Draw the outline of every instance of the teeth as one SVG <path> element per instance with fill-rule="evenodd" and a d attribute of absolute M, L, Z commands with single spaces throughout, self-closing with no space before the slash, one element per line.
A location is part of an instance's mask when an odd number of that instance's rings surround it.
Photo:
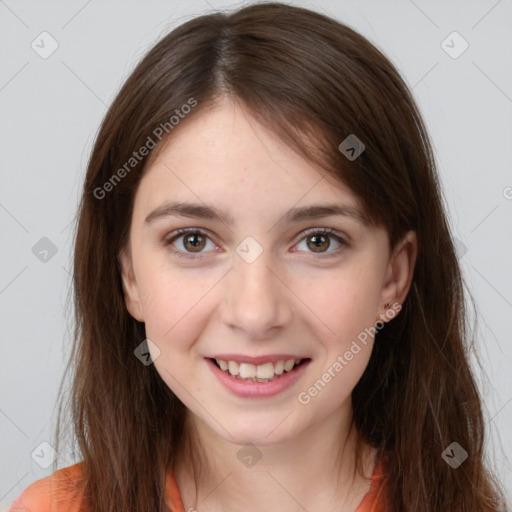
<path fill-rule="evenodd" d="M 288 372 L 289 371 L 293 368 L 295 364 L 295 360 L 289 360 L 284 363 L 284 370 Z"/>
<path fill-rule="evenodd" d="M 238 363 L 234 361 L 229 361 L 228 364 L 228 370 L 230 374 L 234 376 L 238 375 L 239 371 L 239 367 L 240 367 L 239 363 Z"/>
<path fill-rule="evenodd" d="M 286 361 L 282 360 L 276 361 L 275 364 L 271 362 L 265 363 L 260 365 L 256 365 L 248 363 L 239 363 L 235 361 L 226 361 L 218 359 L 215 359 L 220 368 L 233 376 L 238 376 L 242 379 L 264 379 L 262 380 L 272 379 L 276 376 L 282 375 L 285 371 L 290 372 L 296 364 L 300 363 L 301 359 L 291 359 Z"/>
<path fill-rule="evenodd" d="M 241 362 L 239 369 L 239 373 L 240 377 L 245 379 L 250 378 L 254 378 L 256 375 L 256 366 L 252 364 L 242 363 Z"/>
<path fill-rule="evenodd" d="M 265 364 L 256 366 L 255 368 L 256 376 L 261 379 L 269 379 L 273 377 L 274 375 L 274 367 L 273 363 L 270 362 Z"/>
<path fill-rule="evenodd" d="M 274 365 L 274 373 L 277 375 L 281 375 L 284 371 L 284 361 L 280 360 L 282 361 L 277 361 Z"/>

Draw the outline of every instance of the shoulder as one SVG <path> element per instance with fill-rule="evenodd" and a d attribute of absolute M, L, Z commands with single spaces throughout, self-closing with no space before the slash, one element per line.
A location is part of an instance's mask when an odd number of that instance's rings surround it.
<path fill-rule="evenodd" d="M 13 503 L 10 508 L 9 512 L 47 512 L 51 510 L 53 512 L 80 512 L 83 494 L 83 481 L 82 462 L 77 464 L 54 471 L 51 475 L 36 481 L 29 485 Z"/>

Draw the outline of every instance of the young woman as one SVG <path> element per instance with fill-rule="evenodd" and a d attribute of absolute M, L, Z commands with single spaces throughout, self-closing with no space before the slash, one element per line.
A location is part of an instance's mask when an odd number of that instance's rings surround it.
<path fill-rule="evenodd" d="M 127 80 L 104 119 L 89 162 L 76 232 L 74 273 L 76 327 L 71 404 L 74 430 L 82 461 L 31 484 L 11 507 L 14 511 L 243 511 L 477 512 L 505 510 L 503 491 L 484 462 L 484 424 L 480 398 L 469 363 L 463 284 L 427 134 L 414 100 L 395 68 L 371 43 L 348 27 L 319 13 L 283 4 L 269 3 L 196 18 L 174 29 L 151 50 Z"/>

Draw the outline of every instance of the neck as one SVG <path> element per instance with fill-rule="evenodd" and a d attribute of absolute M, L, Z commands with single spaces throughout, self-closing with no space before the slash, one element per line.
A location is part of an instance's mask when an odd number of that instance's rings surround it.
<path fill-rule="evenodd" d="M 370 488 L 370 479 L 375 463 L 375 450 L 365 445 L 360 455 L 363 474 L 358 473 L 356 446 L 357 432 L 352 420 L 351 406 L 348 414 L 333 415 L 328 419 L 277 444 L 261 446 L 235 444 L 220 437 L 195 416 L 188 415 L 186 423 L 187 439 L 173 466 L 173 470 L 185 509 L 217 511 L 239 510 L 242 503 L 244 511 L 277 510 L 281 512 L 314 511 L 354 511 Z M 194 471 L 191 453 L 201 454 L 201 460 L 196 462 L 198 471 Z"/>

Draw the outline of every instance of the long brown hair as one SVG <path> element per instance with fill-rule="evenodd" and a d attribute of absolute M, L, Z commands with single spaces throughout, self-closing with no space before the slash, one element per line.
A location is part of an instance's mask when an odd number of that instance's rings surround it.
<path fill-rule="evenodd" d="M 124 84 L 104 118 L 90 157 L 78 214 L 73 269 L 75 329 L 70 365 L 74 376 L 68 405 L 76 442 L 82 457 L 87 507 L 97 512 L 128 511 L 147 512 L 164 511 L 165 470 L 185 445 L 185 407 L 161 379 L 153 365 L 145 366 L 134 355 L 135 348 L 145 339 L 144 325 L 130 316 L 125 305 L 117 256 L 127 243 L 135 192 L 147 163 L 147 155 L 133 154 L 152 141 L 158 148 L 176 130 L 223 94 L 236 98 L 290 146 L 349 187 L 359 197 L 372 224 L 386 226 L 392 248 L 411 229 L 417 232 L 418 252 L 412 286 L 399 315 L 379 330 L 367 369 L 353 391 L 354 421 L 362 441 L 375 447 L 386 460 L 388 510 L 423 512 L 497 512 L 504 503 L 503 492 L 485 462 L 483 405 L 467 358 L 473 341 L 468 328 L 463 281 L 446 215 L 429 138 L 417 107 L 405 83 L 388 59 L 371 43 L 348 26 L 314 11 L 279 3 L 260 3 L 229 13 L 217 13 L 197 17 L 176 28 L 151 49 Z M 469 454 L 466 460 L 455 470 L 440 455 L 454 440 Z M 362 155 L 349 160 L 338 146 L 351 134 L 366 145 Z M 192 103 L 175 127 L 171 117 Z M 198 453 L 188 455 L 198 461 Z"/>

